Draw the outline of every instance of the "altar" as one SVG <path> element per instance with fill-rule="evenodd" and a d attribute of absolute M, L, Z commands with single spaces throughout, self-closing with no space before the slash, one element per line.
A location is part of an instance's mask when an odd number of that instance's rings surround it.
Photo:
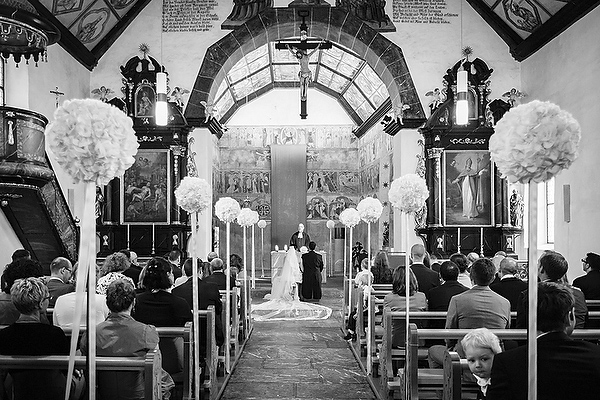
<path fill-rule="evenodd" d="M 286 251 L 282 250 L 277 251 L 271 251 L 271 277 L 276 276 L 280 272 L 283 267 L 286 255 Z M 317 251 L 317 253 L 321 255 L 323 259 L 323 270 L 321 274 L 322 279 L 320 283 L 325 284 L 327 281 L 327 253 L 324 251 Z M 298 258 L 300 259 L 300 255 Z"/>

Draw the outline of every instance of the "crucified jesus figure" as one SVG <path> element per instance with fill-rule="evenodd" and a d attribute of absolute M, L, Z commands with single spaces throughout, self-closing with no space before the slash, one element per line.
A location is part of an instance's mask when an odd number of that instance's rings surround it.
<path fill-rule="evenodd" d="M 300 80 L 301 96 L 301 100 L 306 100 L 307 96 L 308 85 L 312 82 L 312 73 L 309 67 L 309 63 L 310 57 L 319 49 L 319 45 L 309 53 L 306 50 L 293 47 L 289 45 L 287 46 L 289 50 L 297 59 L 300 65 L 300 70 L 298 74 Z"/>

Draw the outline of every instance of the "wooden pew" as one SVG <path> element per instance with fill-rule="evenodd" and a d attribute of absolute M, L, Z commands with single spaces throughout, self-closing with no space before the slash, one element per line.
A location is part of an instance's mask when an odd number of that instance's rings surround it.
<path fill-rule="evenodd" d="M 443 400 L 453 400 L 476 399 L 478 388 L 475 382 L 463 384 L 463 373 L 469 370 L 467 359 L 461 359 L 457 352 L 450 351 L 445 354 L 443 366 Z"/>
<path fill-rule="evenodd" d="M 410 400 L 417 400 L 420 398 L 428 398 L 428 395 L 432 395 L 437 396 L 437 392 L 443 390 L 444 378 L 443 369 L 419 369 L 417 363 L 418 353 L 417 355 L 419 339 L 449 339 L 460 340 L 472 329 L 418 329 L 416 325 L 411 323 L 409 327 L 410 348 L 407 354 L 407 359 L 408 368 L 398 371 L 398 378 L 388 379 L 387 383 L 382 380 L 383 384 L 387 384 L 385 390 L 388 396 L 398 389 L 403 395 L 404 389 L 404 379 L 409 380 Z M 527 340 L 527 329 L 492 329 L 491 331 L 502 340 Z M 600 329 L 581 329 L 573 331 L 571 337 L 575 339 L 595 339 L 600 338 Z"/>
<path fill-rule="evenodd" d="M 96 370 L 101 371 L 144 371 L 145 400 L 161 400 L 160 379 L 160 353 L 156 350 L 152 350 L 147 353 L 145 357 L 97 357 L 96 362 Z M 60 356 L 0 356 L 0 368 L 12 370 L 17 369 L 37 370 L 48 369 L 53 369 L 68 370 L 69 355 L 62 355 Z M 86 369 L 86 357 L 82 356 L 75 356 L 75 367 L 79 369 Z"/>
<path fill-rule="evenodd" d="M 222 305 L 223 303 L 221 318 L 224 335 L 229 335 L 230 341 L 233 345 L 234 349 L 233 360 L 237 356 L 240 348 L 239 345 L 240 317 L 239 319 L 239 299 L 238 288 L 235 288 L 230 291 L 230 308 L 231 312 L 230 317 L 230 331 L 227 333 L 226 326 L 226 313 L 227 307 L 226 290 L 220 290 Z M 225 355 L 219 356 L 219 362 L 225 362 Z M 224 351 L 232 351 L 229 349 L 224 349 Z"/>
<path fill-rule="evenodd" d="M 246 340 L 249 336 L 252 328 L 251 311 L 251 287 L 250 289 L 251 282 L 249 279 L 247 285 L 248 290 L 244 290 L 243 282 L 239 288 L 240 292 L 240 309 L 239 316 L 241 324 L 241 335 L 239 338 L 240 342 Z"/>

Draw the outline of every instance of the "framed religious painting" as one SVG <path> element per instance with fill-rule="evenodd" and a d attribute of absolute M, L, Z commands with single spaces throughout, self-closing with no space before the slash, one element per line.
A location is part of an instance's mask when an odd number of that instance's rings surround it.
<path fill-rule="evenodd" d="M 121 223 L 126 224 L 130 223 L 141 224 L 169 224 L 171 202 L 170 189 L 171 185 L 170 172 L 170 157 L 168 149 L 141 149 L 137 152 L 135 163 L 125 172 L 121 181 Z"/>
<path fill-rule="evenodd" d="M 142 83 L 137 88 L 135 92 L 135 106 L 134 113 L 135 117 L 144 118 L 154 118 L 154 109 L 156 94 L 154 88 L 150 84 Z"/>
<path fill-rule="evenodd" d="M 442 203 L 445 226 L 492 226 L 494 205 L 493 194 L 493 164 L 491 163 L 489 151 L 473 150 L 446 150 L 444 154 L 443 165 Z"/>

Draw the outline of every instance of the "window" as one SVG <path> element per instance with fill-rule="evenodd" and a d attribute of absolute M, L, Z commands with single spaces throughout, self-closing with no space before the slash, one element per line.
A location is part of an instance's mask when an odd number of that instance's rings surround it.
<path fill-rule="evenodd" d="M 554 244 L 554 233 L 555 211 L 555 178 L 552 178 L 544 183 L 544 189 L 545 195 L 544 200 L 545 204 L 546 234 L 546 243 L 550 244 Z"/>

